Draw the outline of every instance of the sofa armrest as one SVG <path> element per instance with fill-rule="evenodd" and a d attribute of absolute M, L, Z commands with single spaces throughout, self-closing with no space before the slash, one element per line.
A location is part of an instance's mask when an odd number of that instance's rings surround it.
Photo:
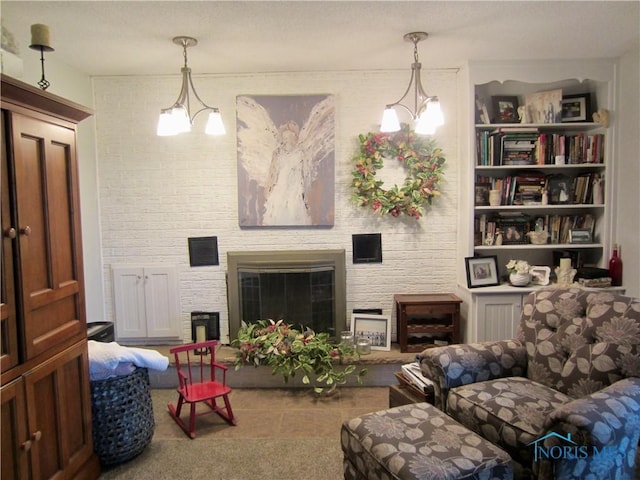
<path fill-rule="evenodd" d="M 526 349 L 521 342 L 514 340 L 499 341 L 452 345 L 427 349 L 417 356 L 424 376 L 434 381 L 434 404 L 443 411 L 446 406 L 446 399 L 449 389 L 462 385 L 499 378 L 515 376 L 525 376 L 527 361 Z"/>
<path fill-rule="evenodd" d="M 576 478 L 575 472 L 581 472 L 580 478 L 635 478 L 636 457 L 640 434 L 640 378 L 630 377 L 619 381 L 599 391 L 563 405 L 551 413 L 547 422 L 548 427 L 544 442 L 547 451 L 555 446 L 569 447 L 578 447 L 577 459 L 564 454 L 559 458 L 548 458 L 541 461 L 539 468 L 543 478 L 553 471 L 555 478 L 571 479 Z"/>

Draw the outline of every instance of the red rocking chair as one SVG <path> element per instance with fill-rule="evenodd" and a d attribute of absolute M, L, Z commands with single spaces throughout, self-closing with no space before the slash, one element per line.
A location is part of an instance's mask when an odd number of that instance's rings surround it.
<path fill-rule="evenodd" d="M 190 438 L 195 438 L 195 420 L 196 416 L 215 412 L 232 425 L 236 424 L 228 396 L 232 389 L 226 385 L 226 375 L 227 367 L 215 362 L 215 346 L 219 343 L 215 340 L 203 342 L 188 344 L 172 348 L 169 352 L 175 355 L 175 365 L 179 379 L 179 386 L 177 390 L 179 396 L 177 406 L 168 403 L 169 414 Z M 190 414 L 188 427 L 180 417 L 181 411 L 184 403 L 190 403 Z M 196 413 L 196 407 L 199 402 L 205 403 L 211 410 L 201 413 Z M 222 370 L 222 382 L 216 381 L 216 369 Z M 224 402 L 224 407 L 216 405 L 216 399 L 221 396 Z M 209 355 L 201 354 L 209 351 Z"/>

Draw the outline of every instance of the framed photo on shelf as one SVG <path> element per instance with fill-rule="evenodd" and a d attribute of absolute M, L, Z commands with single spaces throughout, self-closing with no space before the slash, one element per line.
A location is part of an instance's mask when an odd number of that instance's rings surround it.
<path fill-rule="evenodd" d="M 501 222 L 500 227 L 503 237 L 503 245 L 508 245 L 523 244 L 527 243 L 526 228 L 527 224 L 523 222 L 519 222 L 509 223 Z"/>
<path fill-rule="evenodd" d="M 490 206 L 489 199 L 489 193 L 491 189 L 491 183 L 475 183 L 474 197 L 476 206 Z"/>
<path fill-rule="evenodd" d="M 518 110 L 519 105 L 517 96 L 492 96 L 492 103 L 494 116 L 493 123 L 519 123 Z"/>
<path fill-rule="evenodd" d="M 529 271 L 531 275 L 531 283 L 534 285 L 538 285 L 545 286 L 549 284 L 550 278 L 551 268 L 547 266 L 532 266 Z"/>
<path fill-rule="evenodd" d="M 574 244 L 585 244 L 592 243 L 592 234 L 590 229 L 571 229 L 569 232 L 569 243 Z"/>
<path fill-rule="evenodd" d="M 391 345 L 390 316 L 353 313 L 351 319 L 351 330 L 356 341 L 361 338 L 368 338 L 371 343 L 371 349 L 376 350 L 391 351 Z"/>
<path fill-rule="evenodd" d="M 466 257 L 465 262 L 468 288 L 472 288 L 490 286 L 494 286 L 499 284 L 497 263 L 497 256 L 488 256 L 486 257 Z"/>
<path fill-rule="evenodd" d="M 562 122 L 591 122 L 591 93 L 586 93 L 584 94 L 562 96 Z"/>
<path fill-rule="evenodd" d="M 563 175 L 555 175 L 549 177 L 547 180 L 546 190 L 548 191 L 549 199 L 549 204 L 566 204 L 571 203 L 572 193 L 571 189 L 573 183 L 570 177 Z"/>

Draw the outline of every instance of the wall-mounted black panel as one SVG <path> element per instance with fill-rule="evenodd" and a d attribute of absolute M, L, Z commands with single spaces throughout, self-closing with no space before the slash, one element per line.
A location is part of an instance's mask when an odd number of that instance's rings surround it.
<path fill-rule="evenodd" d="M 213 236 L 214 237 L 194 237 L 188 238 L 190 266 L 206 266 L 219 265 L 217 237 Z"/>
<path fill-rule="evenodd" d="M 353 256 L 353 263 L 382 263 L 381 233 L 375 233 L 373 234 L 356 234 L 352 235 Z"/>

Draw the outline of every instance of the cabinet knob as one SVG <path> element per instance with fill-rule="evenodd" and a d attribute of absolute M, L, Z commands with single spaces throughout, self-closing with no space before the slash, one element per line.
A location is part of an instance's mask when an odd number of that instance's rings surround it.
<path fill-rule="evenodd" d="M 20 445 L 20 447 L 22 450 L 27 452 L 30 451 L 30 450 L 32 446 L 32 442 L 29 440 L 27 440 Z"/>
<path fill-rule="evenodd" d="M 26 236 L 29 236 L 31 233 L 31 228 L 30 226 L 26 226 L 20 229 L 20 234 L 22 234 Z"/>
<path fill-rule="evenodd" d="M 4 234 L 5 236 L 11 239 L 15 239 L 17 235 L 16 229 L 12 227 L 5 229 Z"/>
<path fill-rule="evenodd" d="M 36 442 L 41 440 L 42 436 L 42 432 L 41 431 L 37 431 L 33 433 L 32 432 L 31 439 L 32 441 Z"/>

